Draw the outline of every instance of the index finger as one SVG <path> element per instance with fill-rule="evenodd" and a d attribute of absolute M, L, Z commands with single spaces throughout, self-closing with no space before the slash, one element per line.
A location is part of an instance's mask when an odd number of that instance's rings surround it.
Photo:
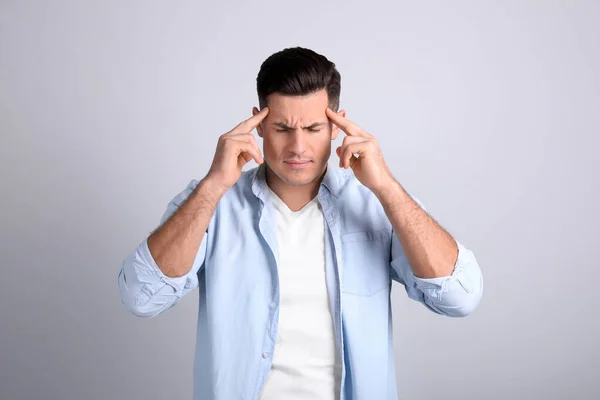
<path fill-rule="evenodd" d="M 232 131 L 244 132 L 245 133 L 250 132 L 260 124 L 264 118 L 268 115 L 269 111 L 268 107 L 265 107 L 257 114 L 242 122 L 235 127 Z"/>
<path fill-rule="evenodd" d="M 351 121 L 334 112 L 334 111 L 327 107 L 326 113 L 329 119 L 331 119 L 335 125 L 339 127 L 345 133 L 350 136 L 368 136 L 368 134 L 361 128 L 357 125 Z"/>

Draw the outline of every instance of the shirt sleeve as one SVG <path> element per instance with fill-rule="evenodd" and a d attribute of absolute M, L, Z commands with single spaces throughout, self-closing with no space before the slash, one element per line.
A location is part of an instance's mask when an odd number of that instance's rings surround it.
<path fill-rule="evenodd" d="M 137 246 L 135 250 L 127 256 L 121 264 L 118 275 L 118 285 L 121 301 L 127 310 L 140 317 L 154 317 L 177 304 L 178 300 L 198 286 L 198 273 L 204 266 L 208 233 L 205 233 L 191 269 L 186 275 L 174 278 L 167 277 L 160 269 L 150 253 L 147 242 L 147 238 Z M 168 205 L 166 210 L 161 219 L 160 225 L 167 221 L 170 217 L 194 190 L 198 183 L 196 180 L 192 180 L 184 191 L 175 196 Z"/>
<path fill-rule="evenodd" d="M 416 277 L 413 273 L 395 231 L 392 228 L 391 263 L 391 274 L 393 279 L 403 284 L 408 295 L 412 299 L 420 302 L 432 311 L 442 315 L 454 317 L 463 317 L 472 313 L 478 305 L 482 296 L 483 286 L 483 278 L 480 268 L 473 252 L 455 239 L 458 249 L 458 256 L 452 273 L 448 276 L 428 279 Z M 423 205 L 416 199 L 414 200 L 424 209 Z"/>

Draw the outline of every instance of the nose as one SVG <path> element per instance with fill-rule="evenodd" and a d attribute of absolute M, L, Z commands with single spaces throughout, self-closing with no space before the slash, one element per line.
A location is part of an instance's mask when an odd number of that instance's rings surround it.
<path fill-rule="evenodd" d="M 289 150 L 290 151 L 295 154 L 300 155 L 305 152 L 305 147 L 303 131 L 302 133 L 299 129 L 290 133 L 290 137 Z"/>

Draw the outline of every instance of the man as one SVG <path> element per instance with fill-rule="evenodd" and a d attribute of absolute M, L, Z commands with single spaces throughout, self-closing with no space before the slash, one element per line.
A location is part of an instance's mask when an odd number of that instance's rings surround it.
<path fill-rule="evenodd" d="M 126 308 L 138 316 L 153 317 L 175 305 L 182 296 L 199 287 L 199 306 L 194 375 L 194 399 L 396 399 L 390 292 L 392 279 L 403 284 L 409 297 L 437 313 L 454 317 L 467 316 L 477 307 L 482 293 L 482 276 L 474 254 L 454 239 L 427 214 L 393 177 L 373 136 L 345 118 L 345 111 L 339 111 L 340 76 L 333 63 L 323 56 L 305 48 L 290 48 L 271 55 L 262 65 L 256 80 L 260 109 L 253 108 L 253 116 L 219 138 L 212 166 L 201 181 L 194 180 L 169 204 L 159 227 L 122 263 L 118 279 L 121 299 Z M 328 164 L 332 142 L 342 130 L 345 134 L 343 144 L 336 149 L 340 168 Z M 252 133 L 255 128 L 263 141 L 264 157 Z M 244 172 L 241 168 L 254 159 L 260 166 Z"/>

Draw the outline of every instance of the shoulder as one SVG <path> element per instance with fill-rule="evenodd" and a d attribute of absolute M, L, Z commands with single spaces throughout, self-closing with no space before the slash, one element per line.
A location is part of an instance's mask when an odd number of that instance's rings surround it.
<path fill-rule="evenodd" d="M 340 174 L 340 182 L 339 197 L 342 201 L 346 200 L 352 202 L 353 204 L 366 202 L 375 204 L 381 206 L 380 202 L 376 195 L 367 187 L 359 181 L 351 170 L 340 169 L 339 176 Z M 421 200 L 408 190 L 404 189 L 409 196 L 425 211 L 425 207 Z"/>
<path fill-rule="evenodd" d="M 175 207 L 179 207 L 191 194 L 195 190 L 199 183 L 199 180 L 195 179 L 191 179 L 185 188 L 173 196 L 170 202 L 169 201 L 169 206 Z"/>
<path fill-rule="evenodd" d="M 254 175 L 255 176 L 257 168 L 253 168 L 242 172 L 241 176 L 238 180 L 227 192 L 224 197 L 230 198 L 232 197 L 238 196 L 244 193 L 249 189 L 251 193 L 251 186 Z M 188 182 L 187 186 L 173 196 L 169 203 L 169 206 L 178 207 L 189 197 L 199 184 L 201 180 L 196 179 L 192 179 Z"/>
<path fill-rule="evenodd" d="M 347 170 L 337 167 L 335 171 L 336 178 L 338 181 L 338 188 L 337 192 L 339 201 L 343 203 L 347 202 L 354 205 L 363 204 L 366 202 L 371 202 L 375 201 L 378 202 L 378 200 L 372 191 L 357 179 L 352 170 Z"/>

